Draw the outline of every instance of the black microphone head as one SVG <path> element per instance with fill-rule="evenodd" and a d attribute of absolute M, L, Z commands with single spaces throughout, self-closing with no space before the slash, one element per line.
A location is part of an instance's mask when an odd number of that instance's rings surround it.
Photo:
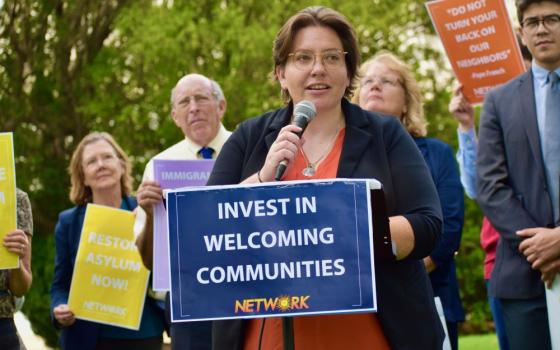
<path fill-rule="evenodd" d="M 294 108 L 294 117 L 293 124 L 305 129 L 308 123 L 315 118 L 316 114 L 316 110 L 315 106 L 312 101 L 303 100 L 296 104 Z"/>

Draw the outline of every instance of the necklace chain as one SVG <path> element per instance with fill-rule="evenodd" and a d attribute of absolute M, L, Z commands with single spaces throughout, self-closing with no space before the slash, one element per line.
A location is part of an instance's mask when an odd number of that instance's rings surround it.
<path fill-rule="evenodd" d="M 315 175 L 318 164 L 330 151 L 336 140 L 341 128 L 339 126 L 328 146 L 318 159 L 313 162 L 309 160 L 302 147 L 299 148 L 302 155 L 307 165 L 302 171 L 302 174 L 307 177 L 311 177 Z"/>

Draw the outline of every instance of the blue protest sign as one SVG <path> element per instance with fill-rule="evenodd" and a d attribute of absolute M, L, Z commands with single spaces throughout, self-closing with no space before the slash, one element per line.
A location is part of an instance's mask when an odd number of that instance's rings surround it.
<path fill-rule="evenodd" d="M 370 181 L 338 179 L 325 181 L 285 182 L 268 185 L 205 187 L 169 191 L 167 195 L 170 259 L 172 320 L 176 322 L 218 319 L 376 311 L 376 306 L 370 195 Z"/>

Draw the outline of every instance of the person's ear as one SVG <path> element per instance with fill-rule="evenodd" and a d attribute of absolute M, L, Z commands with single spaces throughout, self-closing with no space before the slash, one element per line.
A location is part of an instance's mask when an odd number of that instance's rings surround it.
<path fill-rule="evenodd" d="M 275 73 L 276 77 L 280 84 L 282 90 L 287 90 L 286 84 L 285 71 L 284 67 L 278 66 L 275 69 Z"/>
<path fill-rule="evenodd" d="M 222 100 L 218 101 L 218 112 L 219 118 L 221 121 L 224 115 L 226 110 L 227 104 L 225 100 Z"/>
<path fill-rule="evenodd" d="M 525 46 L 527 46 L 527 43 L 524 36 L 523 32 L 522 27 L 518 27 L 517 29 L 517 33 L 520 39 L 521 39 L 521 43 Z"/>
<path fill-rule="evenodd" d="M 171 116 L 174 122 L 177 127 L 181 127 L 178 115 L 177 114 L 175 108 L 172 107 L 171 114 Z"/>

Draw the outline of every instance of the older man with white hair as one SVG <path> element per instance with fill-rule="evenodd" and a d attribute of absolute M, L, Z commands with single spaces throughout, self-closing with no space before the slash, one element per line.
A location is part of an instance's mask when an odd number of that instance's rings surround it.
<path fill-rule="evenodd" d="M 149 161 L 145 169 L 142 182 L 137 193 L 138 202 L 141 209 L 137 215 L 137 222 L 144 222 L 138 226 L 142 228 L 137 238 L 137 244 L 144 263 L 148 269 L 152 269 L 153 263 L 153 206 L 161 200 L 163 192 L 159 184 L 154 181 L 153 166 L 153 159 L 191 160 L 196 159 L 210 159 L 215 158 L 230 135 L 221 122 L 226 109 L 226 101 L 223 93 L 218 83 L 200 74 L 188 74 L 181 78 L 173 89 L 171 95 L 172 110 L 171 114 L 175 123 L 182 131 L 186 138 L 155 156 Z M 191 350 L 203 350 L 211 348 L 211 322 L 195 322 L 171 324 L 172 349 Z"/>

